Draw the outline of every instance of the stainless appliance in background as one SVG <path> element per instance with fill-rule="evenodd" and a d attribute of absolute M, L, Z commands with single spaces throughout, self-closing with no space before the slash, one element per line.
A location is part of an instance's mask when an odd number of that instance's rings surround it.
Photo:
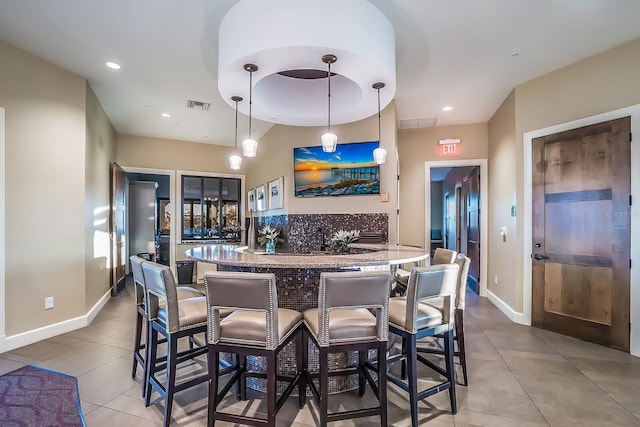
<path fill-rule="evenodd" d="M 135 254 L 151 261 L 156 261 L 158 237 L 156 210 L 156 192 L 158 184 L 156 182 L 140 181 L 131 181 L 129 184 L 129 234 L 129 254 Z"/>

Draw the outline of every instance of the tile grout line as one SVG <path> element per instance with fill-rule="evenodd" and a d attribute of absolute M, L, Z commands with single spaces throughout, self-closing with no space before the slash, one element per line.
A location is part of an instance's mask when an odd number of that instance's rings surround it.
<path fill-rule="evenodd" d="M 486 333 L 485 328 L 481 325 L 479 325 L 483 335 L 487 341 L 492 347 L 502 362 L 514 378 L 528 398 L 545 421 L 549 427 L 551 424 L 542 412 L 531 396 L 505 360 L 500 352 L 495 346 Z M 501 312 L 498 314 L 504 316 Z M 517 421 L 523 421 L 522 419 Z"/>

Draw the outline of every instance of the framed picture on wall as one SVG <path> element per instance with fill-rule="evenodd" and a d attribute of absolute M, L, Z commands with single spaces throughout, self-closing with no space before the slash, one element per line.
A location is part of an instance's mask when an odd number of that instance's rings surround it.
<path fill-rule="evenodd" d="M 266 193 L 266 185 L 263 184 L 255 188 L 255 192 L 256 208 L 257 211 L 264 211 L 267 209 L 266 202 L 267 204 Z"/>
<path fill-rule="evenodd" d="M 247 201 L 248 199 L 248 208 L 250 212 L 253 212 L 257 210 L 256 207 L 257 207 L 256 202 L 256 192 L 255 188 L 248 191 Z"/>
<path fill-rule="evenodd" d="M 279 177 L 269 182 L 267 192 L 268 190 L 269 209 L 276 209 L 283 208 L 283 177 Z"/>

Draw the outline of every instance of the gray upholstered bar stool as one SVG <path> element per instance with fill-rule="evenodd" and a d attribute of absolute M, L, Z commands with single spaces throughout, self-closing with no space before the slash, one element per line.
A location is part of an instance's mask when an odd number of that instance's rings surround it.
<path fill-rule="evenodd" d="M 134 337 L 132 379 L 136 376 L 138 363 L 145 373 L 146 367 L 146 362 L 145 345 L 142 341 L 143 322 L 145 326 L 145 331 L 148 330 L 148 318 L 146 312 L 146 290 L 142 268 L 143 263 L 150 262 L 138 256 L 131 256 L 130 260 L 133 278 L 134 298 L 136 305 L 136 324 Z M 200 296 L 205 294 L 189 286 L 179 286 L 176 288 L 178 299 L 183 299 Z M 145 375 L 143 375 L 142 391 L 144 396 L 145 388 L 144 381 Z"/>
<path fill-rule="evenodd" d="M 303 328 L 302 314 L 296 311 L 278 307 L 276 281 L 274 273 L 207 272 L 204 277 L 208 311 L 208 362 L 209 370 L 208 425 L 213 426 L 216 420 L 255 426 L 276 426 L 276 414 L 295 387 L 304 380 L 300 370 L 302 359 L 301 332 Z M 240 385 L 240 396 L 244 399 L 245 379 L 252 376 L 266 379 L 267 419 L 223 412 L 218 410 L 219 405 L 234 384 Z M 279 351 L 296 338 L 298 373 L 292 377 L 277 374 L 277 358 Z M 237 355 L 235 364 L 229 370 L 231 378 L 220 388 L 220 353 L 232 353 Z M 266 373 L 248 372 L 246 364 L 246 355 L 262 356 L 266 358 Z M 277 396 L 277 380 L 289 383 L 279 399 Z M 232 314 L 222 319 L 220 313 L 224 310 L 233 310 Z"/>
<path fill-rule="evenodd" d="M 434 252 L 433 258 L 431 263 L 432 265 L 449 264 L 453 263 L 458 252 L 452 250 L 441 248 L 436 248 Z"/>
<path fill-rule="evenodd" d="M 412 426 L 418 426 L 418 401 L 448 388 L 452 413 L 456 414 L 457 410 L 453 361 L 453 308 L 458 269 L 456 263 L 423 267 L 416 267 L 411 270 L 406 297 L 394 297 L 389 300 L 389 331 L 402 339 L 402 353 L 388 357 L 388 363 L 392 364 L 400 360 L 407 360 L 407 382 L 389 372 L 388 380 L 409 393 Z M 418 339 L 442 333 L 445 344 L 445 370 L 417 353 L 416 344 Z M 417 390 L 418 360 L 445 378 L 443 382 L 421 391 Z M 443 297 L 443 309 L 438 309 L 421 302 L 434 297 Z"/>
<path fill-rule="evenodd" d="M 142 267 L 147 293 L 148 336 L 147 341 L 147 366 L 145 378 L 145 384 L 146 390 L 144 396 L 145 406 L 149 405 L 152 391 L 156 390 L 165 401 L 163 426 L 168 426 L 170 422 L 174 394 L 178 392 L 208 380 L 208 371 L 200 376 L 195 376 L 181 383 L 176 384 L 176 373 L 178 364 L 195 358 L 206 353 L 208 349 L 206 345 L 178 352 L 178 340 L 182 337 L 189 337 L 195 334 L 206 333 L 207 329 L 207 308 L 205 295 L 178 300 L 177 289 L 173 275 L 169 267 L 160 264 L 145 262 Z M 159 362 L 157 353 L 158 340 L 158 334 L 163 335 L 167 341 L 166 363 Z M 165 373 L 164 381 L 161 381 L 163 371 Z"/>
<path fill-rule="evenodd" d="M 308 384 L 319 406 L 320 425 L 324 427 L 329 422 L 376 415 L 380 415 L 380 425 L 387 426 L 386 371 L 386 350 L 388 331 L 388 307 L 391 276 L 389 272 L 322 272 L 320 276 L 318 308 L 306 310 L 304 314 L 306 329 L 303 350 L 307 351 L 307 337 L 309 336 L 319 350 L 319 375 L 306 374 Z M 334 413 L 328 413 L 328 385 L 330 376 L 359 374 L 359 395 L 363 396 L 367 380 L 378 400 L 378 406 L 369 408 L 350 410 Z M 333 353 L 342 353 L 356 350 L 359 354 L 359 366 L 329 372 L 328 354 Z M 367 357 L 369 349 L 377 350 L 377 361 L 373 364 L 368 362 Z M 377 385 L 368 370 L 375 370 L 377 374 Z M 319 391 L 311 379 L 318 376 Z M 303 400 L 306 396 L 306 387 L 300 395 Z"/>
<path fill-rule="evenodd" d="M 466 291 L 467 281 L 470 264 L 470 258 L 461 253 L 457 253 L 454 263 L 459 267 L 455 298 L 454 331 L 454 342 L 457 343 L 457 350 L 454 351 L 454 356 L 459 358 L 463 374 L 463 385 L 468 385 L 468 378 L 466 362 L 466 354 L 464 334 L 464 315 L 466 296 Z M 425 303 L 442 310 L 443 302 L 443 298 L 427 299 Z M 442 350 L 429 347 L 419 347 L 417 352 L 443 354 Z"/>

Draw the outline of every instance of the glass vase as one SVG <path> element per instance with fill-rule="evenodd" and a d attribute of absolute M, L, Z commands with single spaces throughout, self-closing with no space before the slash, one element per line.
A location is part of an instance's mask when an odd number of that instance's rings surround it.
<path fill-rule="evenodd" d="M 274 241 L 267 240 L 265 243 L 265 250 L 267 254 L 274 254 L 275 252 L 276 242 Z"/>

